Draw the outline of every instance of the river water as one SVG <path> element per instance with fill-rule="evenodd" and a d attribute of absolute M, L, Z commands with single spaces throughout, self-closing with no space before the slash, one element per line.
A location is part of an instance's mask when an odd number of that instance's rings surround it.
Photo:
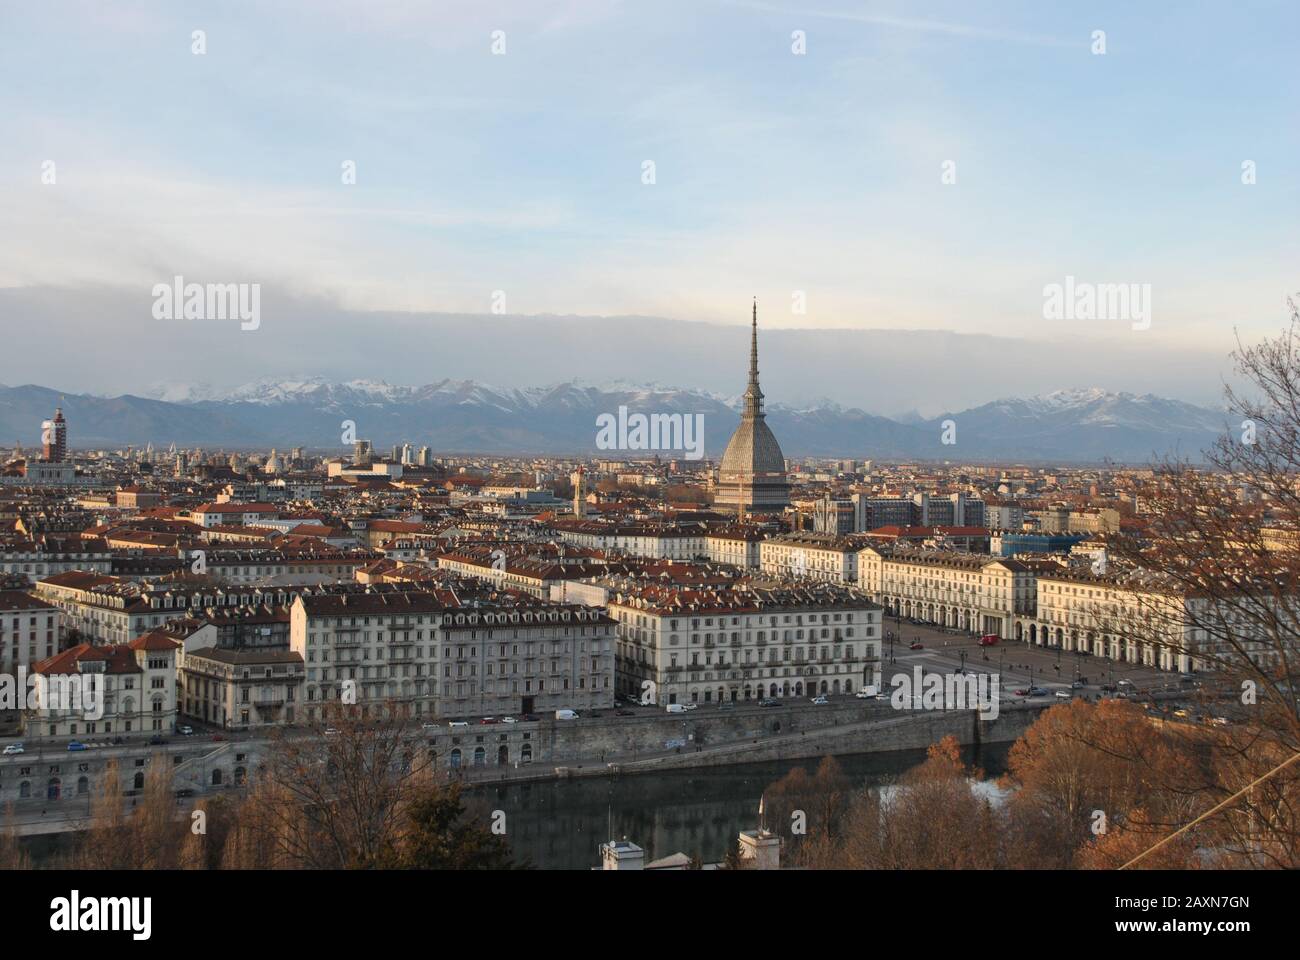
<path fill-rule="evenodd" d="M 700 856 L 704 862 L 719 861 L 735 846 L 739 830 L 756 828 L 758 802 L 763 791 L 798 765 L 812 773 L 820 759 L 810 759 L 667 771 L 631 776 L 537 782 L 475 789 L 471 796 L 506 815 L 506 833 L 516 858 L 528 858 L 538 869 L 586 869 L 599 865 L 599 844 L 624 837 L 646 850 L 646 862 L 678 852 Z M 837 756 L 846 776 L 856 784 L 881 786 L 925 759 L 924 750 Z M 1004 773 L 1008 744 L 982 746 L 978 758 L 971 747 L 962 753 L 967 762 L 977 762 L 990 777 Z"/>

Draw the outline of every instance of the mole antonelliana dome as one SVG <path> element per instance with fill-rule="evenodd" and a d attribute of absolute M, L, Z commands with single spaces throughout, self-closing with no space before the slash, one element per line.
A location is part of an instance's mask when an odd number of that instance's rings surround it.
<path fill-rule="evenodd" d="M 735 508 L 739 512 L 781 511 L 788 503 L 789 487 L 782 450 L 766 422 L 762 404 L 763 396 L 758 380 L 757 311 L 755 302 L 752 320 L 749 377 L 740 424 L 728 443 L 721 462 L 714 500 L 715 505 Z"/>

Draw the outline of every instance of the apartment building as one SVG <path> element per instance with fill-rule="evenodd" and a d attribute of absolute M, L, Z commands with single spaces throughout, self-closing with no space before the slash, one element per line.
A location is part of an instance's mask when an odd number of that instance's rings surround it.
<path fill-rule="evenodd" d="M 774 577 L 822 580 L 843 583 L 855 583 L 857 578 L 857 558 L 862 542 L 853 538 L 823 533 L 805 532 L 774 537 L 760 543 L 760 572 Z"/>
<path fill-rule="evenodd" d="M 751 530 L 722 530 L 710 532 L 706 537 L 706 552 L 710 562 L 726 563 L 745 569 L 757 569 L 760 564 L 760 547 L 764 537 L 759 532 Z"/>
<path fill-rule="evenodd" d="M 45 677 L 50 689 L 72 677 L 82 678 L 94 675 L 103 707 L 92 717 L 85 708 L 84 698 L 80 704 L 40 702 L 36 708 L 23 711 L 24 730 L 31 736 L 66 736 L 142 732 L 169 732 L 174 730 L 177 716 L 177 661 L 180 644 L 160 631 L 151 631 L 126 644 L 100 646 L 81 644 L 36 663 L 32 671 Z"/>
<path fill-rule="evenodd" d="M 228 729 L 246 729 L 294 724 L 301 716 L 305 670 L 302 655 L 288 650 L 207 648 L 185 652 L 180 667 L 181 711 L 185 716 Z"/>
<path fill-rule="evenodd" d="M 660 559 L 691 560 L 708 555 L 708 532 L 703 524 L 693 523 L 672 525 L 647 523 L 615 524 L 575 519 L 553 521 L 552 526 L 563 542 L 592 549 Z"/>
<path fill-rule="evenodd" d="M 69 572 L 40 580 L 35 587 L 35 596 L 63 610 L 65 629 L 78 631 L 89 641 L 99 643 L 126 643 L 143 632 L 162 626 L 171 619 L 212 609 L 265 605 L 284 606 L 298 593 L 314 589 L 310 586 L 249 586 L 221 587 L 155 583 L 143 584 L 121 578 L 97 574 Z"/>
<path fill-rule="evenodd" d="M 371 587 L 364 592 L 346 591 L 300 596 L 291 609 L 290 648 L 303 657 L 306 669 L 306 719 L 320 719 L 323 705 L 345 699 L 369 710 L 397 702 L 417 717 L 469 717 L 605 707 L 613 705 L 615 623 L 602 610 L 576 605 L 543 603 L 513 596 L 497 601 L 462 599 L 451 589 L 412 590 Z"/>
<path fill-rule="evenodd" d="M 609 613 L 618 623 L 617 673 L 620 693 L 642 700 L 649 690 L 659 704 L 733 702 L 770 697 L 853 693 L 865 686 L 880 686 L 881 608 L 850 587 L 821 582 L 769 590 L 740 582 L 728 588 L 695 589 L 648 586 L 617 592 L 609 601 Z"/>
<path fill-rule="evenodd" d="M 1025 563 L 981 554 L 884 546 L 868 546 L 858 553 L 858 585 L 865 593 L 884 606 L 890 615 L 914 618 L 976 633 L 1013 637 L 1017 618 L 1033 618 L 1036 599 L 1036 568 Z"/>
<path fill-rule="evenodd" d="M 61 612 L 57 606 L 21 590 L 0 590 L 0 673 L 16 674 L 19 667 L 29 667 L 39 661 L 52 656 L 58 651 L 63 634 Z"/>

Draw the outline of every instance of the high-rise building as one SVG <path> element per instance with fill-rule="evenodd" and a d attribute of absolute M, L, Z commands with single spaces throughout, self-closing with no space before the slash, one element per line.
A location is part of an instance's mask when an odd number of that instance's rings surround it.
<path fill-rule="evenodd" d="M 752 319 L 749 377 L 740 424 L 728 443 L 721 461 L 714 497 L 715 506 L 732 509 L 743 515 L 747 512 L 780 512 L 788 505 L 790 487 L 786 473 L 784 456 L 778 443 L 765 421 L 762 392 L 759 386 L 756 301 Z"/>
<path fill-rule="evenodd" d="M 47 421 L 43 424 L 43 458 L 46 462 L 59 463 L 66 461 L 66 422 L 62 413 L 61 406 L 56 411 L 53 420 Z"/>

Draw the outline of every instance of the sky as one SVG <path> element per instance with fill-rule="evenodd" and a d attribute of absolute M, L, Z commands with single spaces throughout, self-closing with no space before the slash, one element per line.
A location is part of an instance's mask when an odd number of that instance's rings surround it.
<path fill-rule="evenodd" d="M 1300 287 L 1300 81 L 1293 52 L 1300 11 L 1296 3 L 942 3 L 542 0 L 412 3 L 287 0 L 283 2 L 0 2 L 0 6 L 0 289 L 0 325 L 71 345 L 0 358 L 0 381 L 110 391 L 190 378 L 229 386 L 262 375 L 356 375 L 426 383 L 461 371 L 368 353 L 366 332 L 401 329 L 400 312 L 463 316 L 456 335 L 507 355 L 499 371 L 524 385 L 600 375 L 575 354 L 572 369 L 527 370 L 528 345 L 493 338 L 496 310 L 545 320 L 545 315 L 635 316 L 714 324 L 745 324 L 757 295 L 765 328 L 949 331 L 1114 357 L 1115 369 L 1139 371 L 1163 350 L 1199 358 L 1162 390 L 1199 401 L 1239 332 L 1247 341 L 1278 332 Z M 152 287 L 179 275 L 194 283 L 260 283 L 266 306 L 257 332 L 213 321 L 181 327 L 151 314 Z M 1150 321 L 1047 317 L 1044 287 L 1067 279 L 1150 286 Z M 313 311 L 353 318 L 305 359 L 285 346 L 314 338 Z M 180 334 L 191 344 L 142 367 L 152 345 Z M 931 407 L 920 384 L 891 409 Z M 1067 369 L 1059 386 L 1088 386 L 1098 378 Z M 26 311 L 35 295 L 58 310 Z"/>

